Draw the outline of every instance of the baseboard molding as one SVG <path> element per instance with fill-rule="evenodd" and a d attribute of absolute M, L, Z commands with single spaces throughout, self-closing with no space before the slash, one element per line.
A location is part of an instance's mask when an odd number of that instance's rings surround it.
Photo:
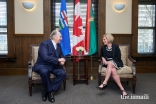
<path fill-rule="evenodd" d="M 136 66 L 136 73 L 156 73 L 156 66 Z"/>
<path fill-rule="evenodd" d="M 28 68 L 0 68 L 0 76 L 10 76 L 23 75 L 28 75 Z"/>
<path fill-rule="evenodd" d="M 0 68 L 0 76 L 9 76 L 24 75 L 28 75 L 28 68 Z M 66 67 L 67 76 L 68 75 L 73 75 L 73 67 Z M 92 74 L 96 74 L 97 76 L 98 73 L 98 69 L 95 67 L 93 67 L 92 70 Z M 81 74 L 85 73 L 83 72 L 83 68 L 80 67 L 80 74 Z M 89 67 L 88 72 L 89 76 L 91 74 L 91 70 Z"/>

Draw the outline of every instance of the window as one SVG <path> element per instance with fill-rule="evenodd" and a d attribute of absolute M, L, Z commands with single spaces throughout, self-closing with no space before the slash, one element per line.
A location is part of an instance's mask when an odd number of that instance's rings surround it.
<path fill-rule="evenodd" d="M 8 54 L 8 50 L 7 35 L 7 5 L 6 0 L 0 0 L 0 55 L 4 55 Z"/>
<path fill-rule="evenodd" d="M 76 0 L 66 0 L 66 5 L 68 20 L 69 30 L 71 42 L 70 42 L 71 44 L 71 48 L 73 45 L 72 46 L 73 41 L 72 43 L 73 26 L 74 10 L 75 9 L 74 6 L 75 5 L 74 2 Z M 58 29 L 59 27 L 59 22 L 60 12 L 60 8 L 61 0 L 54 0 L 52 4 L 53 7 L 54 5 L 54 8 L 52 8 L 52 25 L 53 29 L 55 29 L 55 28 Z M 82 20 L 83 26 L 83 32 L 85 33 L 86 17 L 87 1 L 88 0 L 80 0 L 80 7 Z M 93 3 L 92 6 L 94 11 L 95 23 L 97 27 L 97 8 L 94 7 L 97 7 L 97 2 L 98 1 L 94 0 L 91 2 Z M 55 24 L 53 24 L 54 22 Z M 54 25 L 54 27 L 53 26 Z"/>
<path fill-rule="evenodd" d="M 155 17 L 156 10 L 155 5 L 155 0 L 151 1 L 153 0 L 139 0 L 138 13 L 138 53 L 143 54 L 154 54 L 156 53 L 155 40 L 156 42 L 155 33 L 155 22 L 156 24 Z"/>

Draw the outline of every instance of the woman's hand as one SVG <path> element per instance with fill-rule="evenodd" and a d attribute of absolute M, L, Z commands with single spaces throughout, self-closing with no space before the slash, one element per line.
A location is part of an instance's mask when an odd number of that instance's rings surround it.
<path fill-rule="evenodd" d="M 104 65 L 107 65 L 109 63 L 104 59 L 106 58 L 102 57 L 102 61 Z"/>
<path fill-rule="evenodd" d="M 108 61 L 105 61 L 104 64 L 107 65 L 108 65 Z"/>

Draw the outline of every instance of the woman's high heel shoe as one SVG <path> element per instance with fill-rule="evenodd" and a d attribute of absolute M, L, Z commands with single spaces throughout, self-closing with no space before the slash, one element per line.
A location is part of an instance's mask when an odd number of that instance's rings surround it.
<path fill-rule="evenodd" d="M 102 84 L 102 87 L 98 87 L 100 86 L 96 87 L 98 90 L 103 90 L 108 86 L 106 84 Z"/>
<path fill-rule="evenodd" d="M 124 90 L 121 90 L 121 95 L 124 97 L 128 95 L 129 94 L 124 95 L 123 92 L 124 92 L 128 93 Z"/>

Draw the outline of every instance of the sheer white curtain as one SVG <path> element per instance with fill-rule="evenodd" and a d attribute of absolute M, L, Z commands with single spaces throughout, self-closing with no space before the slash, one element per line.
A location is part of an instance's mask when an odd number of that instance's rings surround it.
<path fill-rule="evenodd" d="M 7 34 L 7 5 L 6 0 L 0 0 L 0 55 L 5 55 L 8 53 L 8 49 Z"/>

